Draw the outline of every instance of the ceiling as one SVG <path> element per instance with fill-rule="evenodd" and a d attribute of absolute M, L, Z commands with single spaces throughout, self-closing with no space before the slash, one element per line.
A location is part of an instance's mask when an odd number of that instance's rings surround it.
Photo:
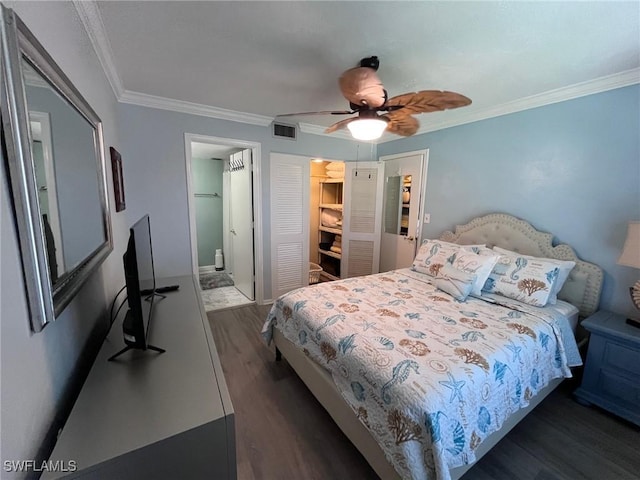
<path fill-rule="evenodd" d="M 472 98 L 473 105 L 456 110 L 418 115 L 423 131 L 472 121 L 640 82 L 640 2 L 466 2 L 450 1 L 398 2 L 312 1 L 276 2 L 100 1 L 90 6 L 77 6 L 120 101 L 142 104 L 164 103 L 168 109 L 178 105 L 209 115 L 236 115 L 243 122 L 268 124 L 276 114 L 305 111 L 348 109 L 348 103 L 339 92 L 337 78 L 365 56 L 376 55 L 380 58 L 379 76 L 390 96 L 425 89 L 451 90 Z M 287 119 L 288 123 L 301 121 L 305 126 L 325 126 L 346 117 L 308 116 Z"/>

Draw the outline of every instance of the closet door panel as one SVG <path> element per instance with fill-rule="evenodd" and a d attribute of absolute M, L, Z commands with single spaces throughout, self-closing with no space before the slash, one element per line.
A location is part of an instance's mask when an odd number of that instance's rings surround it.
<path fill-rule="evenodd" d="M 345 192 L 343 226 L 343 258 L 342 263 L 343 277 L 351 277 L 365 275 L 378 272 L 379 266 L 382 207 L 383 172 L 383 165 L 379 162 L 346 163 L 345 174 Z"/>
<path fill-rule="evenodd" d="M 272 291 L 273 299 L 296 288 L 308 285 L 309 265 L 309 180 L 310 170 L 308 158 L 298 156 L 272 153 L 270 159 L 270 173 L 271 235 Z"/>

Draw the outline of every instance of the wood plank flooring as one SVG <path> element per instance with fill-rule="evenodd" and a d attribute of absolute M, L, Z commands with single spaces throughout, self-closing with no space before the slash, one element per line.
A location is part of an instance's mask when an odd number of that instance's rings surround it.
<path fill-rule="evenodd" d="M 210 322 L 236 414 L 236 442 L 239 480 L 309 479 L 313 480 L 374 479 L 378 477 L 313 396 L 285 360 L 276 363 L 273 346 L 267 347 L 259 334 L 270 307 L 252 305 L 235 309 L 208 313 Z M 571 392 L 578 386 L 578 378 L 563 383 L 464 476 L 462 480 L 569 480 L 582 479 L 605 480 L 640 479 L 640 428 L 598 409 L 584 407 L 571 399 Z"/>

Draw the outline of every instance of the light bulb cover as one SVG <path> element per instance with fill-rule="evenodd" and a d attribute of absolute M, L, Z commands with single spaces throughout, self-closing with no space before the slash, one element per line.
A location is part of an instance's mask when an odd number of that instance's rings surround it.
<path fill-rule="evenodd" d="M 369 140 L 374 140 L 380 138 L 387 126 L 387 122 L 379 118 L 361 118 L 346 124 L 354 139 L 366 141 Z"/>

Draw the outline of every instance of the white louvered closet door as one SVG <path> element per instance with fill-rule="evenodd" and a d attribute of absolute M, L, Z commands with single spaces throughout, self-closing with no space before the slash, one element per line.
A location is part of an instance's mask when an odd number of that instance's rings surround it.
<path fill-rule="evenodd" d="M 298 156 L 272 153 L 270 157 L 270 174 L 271 236 L 272 299 L 299 287 L 308 285 L 309 265 L 309 199 L 310 167 L 308 158 Z"/>
<path fill-rule="evenodd" d="M 345 187 L 343 216 L 342 271 L 342 278 L 366 275 L 378 272 L 379 266 L 382 208 L 383 177 L 384 165 L 380 162 L 347 162 L 345 166 Z"/>

